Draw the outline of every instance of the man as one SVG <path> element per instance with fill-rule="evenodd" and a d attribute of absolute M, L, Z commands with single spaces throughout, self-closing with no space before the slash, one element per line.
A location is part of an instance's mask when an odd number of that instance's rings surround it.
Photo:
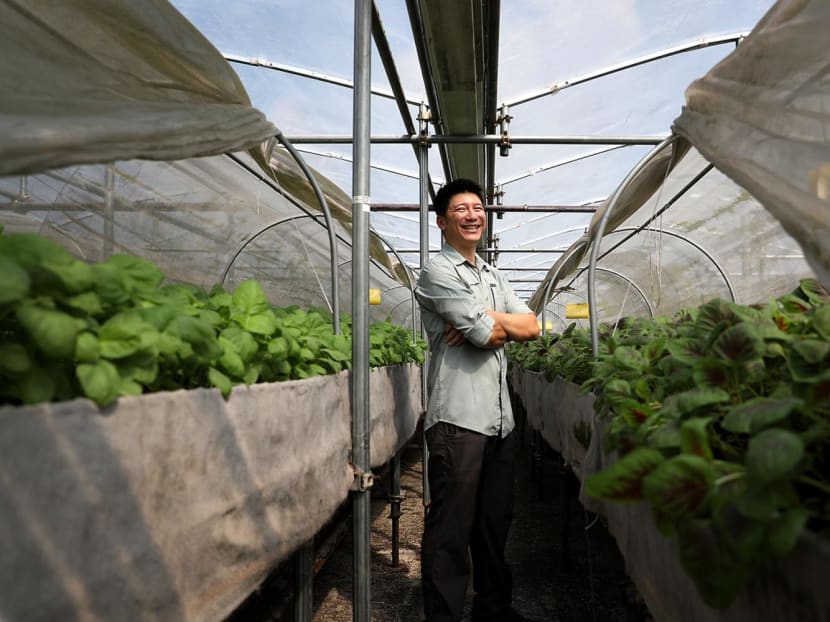
<path fill-rule="evenodd" d="M 516 448 L 513 419 L 506 383 L 505 342 L 533 340 L 540 334 L 535 314 L 517 297 L 500 273 L 475 254 L 486 225 L 482 188 L 474 181 L 458 178 L 439 189 L 434 202 L 437 224 L 444 236 L 442 251 L 420 272 L 416 292 L 431 351 L 428 373 L 428 402 L 424 425 L 429 454 L 428 473 L 431 500 L 422 539 L 422 584 L 427 622 L 461 621 L 472 559 L 474 594 L 472 616 L 473 622 L 507 622 L 524 620 L 511 608 L 512 578 L 504 554 L 513 508 L 513 465 Z"/>

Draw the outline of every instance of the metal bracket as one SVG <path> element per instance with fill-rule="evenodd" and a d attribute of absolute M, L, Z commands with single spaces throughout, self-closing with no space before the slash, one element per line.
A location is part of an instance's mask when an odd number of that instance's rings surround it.
<path fill-rule="evenodd" d="M 352 464 L 352 469 L 354 474 L 354 478 L 350 487 L 350 491 L 364 492 L 373 487 L 373 473 L 370 471 L 364 471 Z"/>
<path fill-rule="evenodd" d="M 428 105 L 422 102 L 419 107 L 419 113 L 417 119 L 419 122 L 419 135 L 418 145 L 431 147 L 429 140 L 428 122 L 432 120 L 432 115 Z"/>
<path fill-rule="evenodd" d="M 513 117 L 509 113 L 509 108 L 507 105 L 503 105 L 499 110 L 499 115 L 496 120 L 496 121 L 500 126 L 501 139 L 499 144 L 500 156 L 505 157 L 509 155 L 509 151 L 512 147 L 508 132 L 509 128 L 509 124 Z"/>

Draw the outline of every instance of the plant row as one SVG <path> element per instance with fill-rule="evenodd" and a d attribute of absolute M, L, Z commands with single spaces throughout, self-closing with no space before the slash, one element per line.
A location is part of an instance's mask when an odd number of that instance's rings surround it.
<path fill-rule="evenodd" d="M 617 452 L 615 463 L 586 480 L 586 492 L 597 498 L 620 502 L 644 501 L 650 505 L 659 531 L 677 536 L 681 561 L 708 605 L 721 608 L 730 604 L 753 571 L 760 565 L 791 552 L 805 529 L 830 538 L 830 296 L 813 280 L 803 280 L 795 291 L 762 305 L 744 306 L 718 299 L 669 317 L 630 318 L 600 328 L 599 357 L 592 358 L 589 332 L 570 327 L 560 335 L 549 335 L 535 344 L 511 346 L 511 356 L 520 366 L 580 383 L 583 391 L 595 393 L 594 405 L 605 432 L 603 440 L 605 452 Z"/>
<path fill-rule="evenodd" d="M 330 315 L 321 309 L 271 306 L 257 280 L 244 281 L 231 293 L 216 285 L 209 291 L 187 284 L 164 284 L 164 275 L 153 263 L 132 255 L 114 255 L 99 263 L 84 262 L 43 237 L 27 234 L 3 235 L 0 230 L 0 403 L 28 404 L 88 397 L 103 407 L 121 396 L 164 390 L 216 387 L 227 397 L 234 385 L 297 379 L 340 372 L 351 365 L 351 318 L 342 318 L 340 334 L 335 334 Z M 423 361 L 424 341 L 413 341 L 412 332 L 386 321 L 370 325 L 370 366 Z"/>

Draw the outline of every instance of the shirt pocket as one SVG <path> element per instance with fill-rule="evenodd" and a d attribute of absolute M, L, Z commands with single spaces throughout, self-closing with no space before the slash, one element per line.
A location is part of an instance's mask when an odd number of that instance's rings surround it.
<path fill-rule="evenodd" d="M 489 286 L 477 275 L 472 272 L 473 271 L 462 271 L 459 275 L 461 279 L 474 295 L 477 301 L 486 308 L 493 308 L 493 299 L 491 295 Z"/>

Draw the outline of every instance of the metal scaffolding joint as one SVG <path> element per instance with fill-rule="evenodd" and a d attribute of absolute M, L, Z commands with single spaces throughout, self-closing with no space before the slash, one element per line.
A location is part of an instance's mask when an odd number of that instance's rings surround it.
<path fill-rule="evenodd" d="M 355 465 L 351 465 L 354 473 L 354 478 L 350 487 L 350 491 L 363 492 L 373 487 L 373 473 L 370 471 L 364 471 Z"/>
<path fill-rule="evenodd" d="M 499 110 L 499 114 L 495 122 L 500 126 L 500 132 L 501 138 L 499 144 L 499 150 L 500 156 L 505 157 L 509 155 L 509 151 L 512 146 L 509 135 L 509 124 L 513 117 L 509 113 L 509 108 L 507 105 L 503 105 Z"/>

